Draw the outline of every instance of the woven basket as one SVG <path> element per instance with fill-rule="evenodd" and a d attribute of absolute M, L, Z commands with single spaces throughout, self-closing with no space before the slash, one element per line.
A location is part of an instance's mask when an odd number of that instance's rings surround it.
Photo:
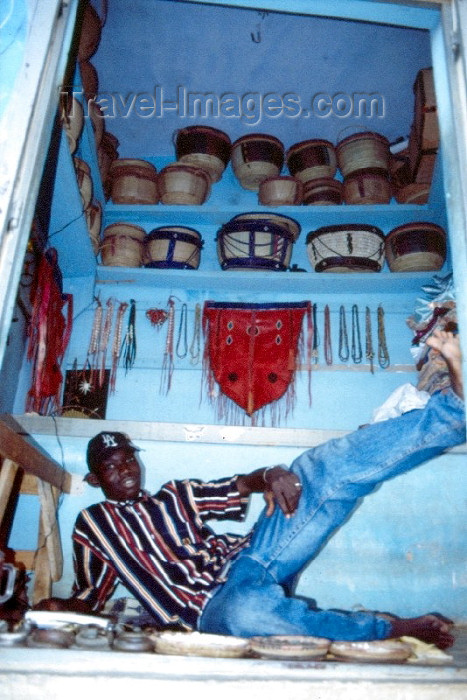
<path fill-rule="evenodd" d="M 266 206 L 301 205 L 303 197 L 303 183 L 298 179 L 292 176 L 279 176 L 269 177 L 262 181 L 259 186 L 258 199 L 259 203 Z"/>
<path fill-rule="evenodd" d="M 367 169 L 354 172 L 344 178 L 343 191 L 343 198 L 346 204 L 386 204 L 390 202 L 392 194 L 391 186 L 387 171 L 376 169 Z"/>
<path fill-rule="evenodd" d="M 89 205 L 85 211 L 86 220 L 89 234 L 94 253 L 97 255 L 99 251 L 100 241 L 100 235 L 102 220 L 102 207 L 99 201 L 95 200 Z"/>
<path fill-rule="evenodd" d="M 336 147 L 337 163 L 344 178 L 356 171 L 368 169 L 377 169 L 389 171 L 390 155 L 389 142 L 383 135 L 373 132 L 361 132 L 363 133 L 354 134 L 347 137 L 340 141 Z"/>
<path fill-rule="evenodd" d="M 140 267 L 143 261 L 143 246 L 146 235 L 145 230 L 138 226 L 121 222 L 117 222 L 106 227 L 100 249 L 103 264 L 108 266 L 127 267 Z"/>
<path fill-rule="evenodd" d="M 231 140 L 225 132 L 207 126 L 190 126 L 176 132 L 175 137 L 176 155 L 177 161 L 205 169 L 209 174 L 213 183 L 219 181 L 230 159 L 231 151 Z"/>
<path fill-rule="evenodd" d="M 72 155 L 75 151 L 84 126 L 84 110 L 82 104 L 75 98 L 69 99 L 68 96 L 63 101 L 60 116 L 62 124 L 66 134 L 70 152 Z M 69 100 L 69 104 L 65 104 L 68 98 Z"/>
<path fill-rule="evenodd" d="M 310 180 L 304 184 L 303 204 L 308 205 L 326 206 L 327 205 L 339 205 L 342 201 L 342 184 L 339 180 L 329 177 L 319 178 Z"/>
<path fill-rule="evenodd" d="M 261 182 L 269 177 L 279 175 L 284 163 L 284 148 L 281 140 L 266 134 L 251 134 L 239 138 L 233 143 L 231 154 L 232 168 L 242 187 L 247 190 L 258 191 Z"/>
<path fill-rule="evenodd" d="M 159 174 L 158 182 L 160 198 L 163 204 L 188 205 L 199 205 L 204 203 L 209 196 L 211 188 L 211 179 L 208 173 L 203 169 L 176 162 L 163 168 Z"/>
<path fill-rule="evenodd" d="M 145 239 L 145 250 L 144 259 L 145 267 L 158 268 L 195 269 L 199 268 L 201 250 L 203 246 L 203 242 L 198 231 L 189 227 L 173 226 L 167 226 L 155 229 L 148 234 Z"/>
<path fill-rule="evenodd" d="M 312 139 L 300 142 L 290 147 L 286 155 L 287 165 L 290 173 L 304 182 L 317 178 L 334 177 L 337 169 L 337 163 L 335 149 L 332 143 L 326 140 Z"/>
<path fill-rule="evenodd" d="M 378 272 L 382 269 L 385 257 L 384 234 L 379 228 L 369 225 L 350 224 L 323 227 L 313 232 L 309 233 L 306 240 L 308 259 L 316 272 L 337 272 L 341 273 L 360 272 Z"/>
<path fill-rule="evenodd" d="M 269 221 L 249 219 L 241 220 L 233 219 L 222 227 L 218 232 L 216 240 L 219 261 L 223 270 L 236 270 L 240 269 L 285 271 L 290 263 L 294 238 L 288 229 Z"/>
<path fill-rule="evenodd" d="M 441 269 L 445 261 L 447 249 L 446 242 L 446 233 L 440 226 L 427 222 L 413 222 L 393 229 L 386 237 L 386 256 L 389 267 L 392 272 L 434 271 Z"/>
<path fill-rule="evenodd" d="M 112 201 L 117 204 L 156 204 L 159 200 L 157 170 L 152 164 L 144 160 L 138 159 L 114 159 L 111 163 L 109 170 L 110 190 Z"/>

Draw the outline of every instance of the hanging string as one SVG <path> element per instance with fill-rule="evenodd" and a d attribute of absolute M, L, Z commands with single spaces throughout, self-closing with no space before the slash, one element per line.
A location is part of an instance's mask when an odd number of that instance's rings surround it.
<path fill-rule="evenodd" d="M 126 372 L 134 366 L 137 348 L 135 323 L 136 317 L 136 309 L 135 300 L 131 299 L 130 302 L 130 308 L 127 328 L 122 348 L 125 371 Z"/>
<path fill-rule="evenodd" d="M 178 331 L 178 335 L 176 347 L 176 353 L 178 358 L 182 359 L 186 357 L 188 352 L 187 327 L 187 304 L 183 302 L 181 309 L 179 326 Z"/>
<path fill-rule="evenodd" d="M 116 382 L 116 378 L 118 363 L 120 356 L 124 313 L 128 307 L 128 303 L 124 302 L 121 302 L 117 311 L 117 315 L 116 320 L 111 355 L 112 353 L 112 361 L 109 385 L 111 394 L 115 392 Z"/>
<path fill-rule="evenodd" d="M 388 351 L 386 339 L 384 319 L 384 311 L 381 305 L 377 309 L 378 329 L 378 359 L 380 366 L 384 369 L 388 367 L 390 363 L 389 353 Z"/>
<path fill-rule="evenodd" d="M 352 307 L 352 358 L 354 363 L 357 364 L 361 363 L 363 355 L 362 354 L 361 335 L 360 331 L 359 314 L 358 306 L 355 303 Z"/>
<path fill-rule="evenodd" d="M 197 303 L 195 309 L 195 313 L 193 331 L 193 335 L 189 350 L 190 354 L 190 363 L 195 366 L 200 361 L 201 353 L 201 304 Z"/>
<path fill-rule="evenodd" d="M 319 344 L 319 331 L 317 321 L 317 305 L 315 302 L 312 307 L 312 311 L 313 321 L 312 323 L 313 327 L 313 339 L 311 355 L 312 361 L 317 364 L 319 357 L 319 350 L 318 352 Z"/>
<path fill-rule="evenodd" d="M 366 349 L 366 358 L 370 365 L 370 370 L 373 375 L 374 371 L 374 354 L 372 338 L 371 313 L 369 308 L 367 305 L 365 315 L 365 327 Z"/>
<path fill-rule="evenodd" d="M 344 362 L 348 361 L 349 357 L 349 348 L 347 328 L 346 322 L 345 309 L 341 304 L 339 314 L 339 356 L 340 360 Z"/>
<path fill-rule="evenodd" d="M 99 352 L 101 357 L 98 384 L 101 389 L 104 383 L 106 362 L 106 354 L 111 332 L 114 308 L 113 299 L 109 298 L 106 304 L 107 307 L 102 328 L 99 347 Z"/>
<path fill-rule="evenodd" d="M 168 322 L 166 343 L 162 367 L 160 389 L 160 393 L 167 395 L 171 387 L 174 366 L 173 357 L 174 333 L 175 307 L 175 302 L 171 296 L 168 301 L 169 310 L 168 311 Z"/>
<path fill-rule="evenodd" d="M 325 361 L 328 366 L 333 364 L 332 342 L 331 337 L 330 312 L 329 305 L 326 305 L 324 311 L 324 349 Z"/>

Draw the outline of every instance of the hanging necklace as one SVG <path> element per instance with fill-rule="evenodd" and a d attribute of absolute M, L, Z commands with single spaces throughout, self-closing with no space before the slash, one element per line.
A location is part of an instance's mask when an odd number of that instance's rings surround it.
<path fill-rule="evenodd" d="M 317 306 L 315 302 L 312 307 L 312 316 L 313 338 L 311 357 L 313 362 L 317 363 L 319 358 L 319 354 L 318 350 L 319 344 L 319 331 L 317 321 Z"/>
<path fill-rule="evenodd" d="M 365 315 L 365 327 L 366 349 L 366 359 L 369 361 L 371 373 L 374 374 L 374 355 L 372 339 L 371 319 L 371 315 L 369 307 L 367 305 Z"/>
<path fill-rule="evenodd" d="M 103 312 L 102 305 L 99 299 L 96 298 L 97 305 L 94 314 L 93 322 L 86 360 L 85 367 L 89 364 L 90 368 L 90 383 L 92 384 L 94 371 L 96 368 L 98 354 Z"/>
<path fill-rule="evenodd" d="M 177 357 L 181 359 L 185 358 L 188 352 L 187 329 L 187 304 L 183 302 L 181 309 L 180 319 L 178 333 L 178 337 L 176 347 L 176 351 Z"/>
<path fill-rule="evenodd" d="M 328 305 L 326 305 L 324 311 L 324 350 L 325 360 L 327 365 L 332 365 L 333 361 L 332 346 L 330 326 L 330 310 Z"/>
<path fill-rule="evenodd" d="M 190 360 L 191 364 L 196 365 L 199 361 L 200 357 L 201 335 L 201 305 L 197 302 L 195 309 L 195 314 L 193 332 L 193 336 L 191 344 L 189 349 L 190 355 Z"/>
<path fill-rule="evenodd" d="M 130 302 L 130 309 L 127 329 L 123 343 L 123 357 L 125 369 L 126 372 L 133 367 L 136 357 L 136 352 L 137 348 L 136 343 L 135 322 L 136 318 L 136 311 L 135 300 L 131 299 Z"/>
<path fill-rule="evenodd" d="M 111 393 L 115 392 L 117 368 L 120 356 L 122 333 L 124 313 L 128 307 L 127 302 L 121 302 L 117 311 L 117 315 L 112 346 L 112 364 L 109 384 Z"/>
<path fill-rule="evenodd" d="M 359 312 L 358 307 L 355 303 L 352 308 L 352 358 L 354 363 L 357 364 L 361 363 L 362 359 L 362 353 L 361 338 L 359 318 Z"/>
<path fill-rule="evenodd" d="M 99 374 L 99 386 L 101 389 L 104 383 L 106 360 L 107 349 L 110 337 L 113 317 L 114 308 L 113 299 L 109 298 L 106 304 L 107 307 L 102 328 L 99 350 L 101 356 L 101 360 Z"/>
<path fill-rule="evenodd" d="M 389 353 L 388 351 L 385 332 L 384 317 L 384 311 L 381 305 L 377 309 L 378 327 L 378 360 L 380 365 L 383 369 L 388 367 L 390 363 Z"/>
<path fill-rule="evenodd" d="M 171 387 L 172 378 L 174 369 L 173 356 L 174 330 L 174 318 L 175 314 L 174 301 L 171 296 L 168 301 L 169 308 L 168 313 L 168 323 L 166 343 L 162 367 L 160 388 L 160 392 L 167 395 Z"/>
<path fill-rule="evenodd" d="M 343 305 L 340 306 L 339 333 L 339 356 L 340 360 L 344 362 L 348 361 L 349 357 L 349 347 L 345 313 L 345 309 Z"/>

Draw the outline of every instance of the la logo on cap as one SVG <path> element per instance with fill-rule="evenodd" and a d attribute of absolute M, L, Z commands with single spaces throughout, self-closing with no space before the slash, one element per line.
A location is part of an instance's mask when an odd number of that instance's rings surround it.
<path fill-rule="evenodd" d="M 102 438 L 103 446 L 107 448 L 114 447 L 118 447 L 118 444 L 114 436 L 110 434 L 105 433 L 100 437 Z"/>

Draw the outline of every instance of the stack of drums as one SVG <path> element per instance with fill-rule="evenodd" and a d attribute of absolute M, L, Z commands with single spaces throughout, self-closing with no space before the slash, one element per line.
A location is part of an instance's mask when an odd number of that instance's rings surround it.
<path fill-rule="evenodd" d="M 143 264 L 144 246 L 146 232 L 143 228 L 128 223 L 118 222 L 105 227 L 103 239 L 100 248 L 103 265 L 121 267 L 139 267 Z"/>
<path fill-rule="evenodd" d="M 383 266 L 385 258 L 385 238 L 383 233 L 378 227 L 362 224 L 345 224 L 323 227 L 308 234 L 306 241 L 308 258 L 316 272 L 337 272 L 341 273 L 360 272 L 380 272 Z"/>
<path fill-rule="evenodd" d="M 294 144 L 288 151 L 286 157 L 289 172 L 303 183 L 303 204 L 321 205 L 331 205 L 340 204 L 342 200 L 342 183 L 335 178 L 337 167 L 337 161 L 335 149 L 332 143 L 326 140 L 311 139 Z"/>
<path fill-rule="evenodd" d="M 220 130 L 205 126 L 190 126 L 176 132 L 175 143 L 177 161 L 189 165 L 201 168 L 207 171 L 213 183 L 220 180 L 225 169 L 229 162 L 231 154 L 231 141 L 228 135 Z"/>
<path fill-rule="evenodd" d="M 233 218 L 220 229 L 217 234 L 217 250 L 219 261 L 223 270 L 264 270 L 285 271 L 289 267 L 294 243 L 299 236 L 301 228 L 297 221 L 287 216 L 266 212 L 257 213 L 253 212 L 239 215 Z"/>
<path fill-rule="evenodd" d="M 446 239 L 446 234 L 443 228 L 435 224 L 427 222 L 412 222 L 393 229 L 386 237 L 386 258 L 391 272 L 404 272 L 433 271 L 440 270 L 445 262 L 447 250 Z"/>
<path fill-rule="evenodd" d="M 114 159 L 109 167 L 110 193 L 113 203 L 120 204 L 156 204 L 159 200 L 157 170 L 152 164 L 146 161 L 138 159 Z"/>
<path fill-rule="evenodd" d="M 279 175 L 282 169 L 284 161 L 284 146 L 280 140 L 270 135 L 264 134 L 250 134 L 239 138 L 233 143 L 231 154 L 232 167 L 235 175 L 244 189 L 258 192 L 261 182 L 267 178 Z"/>
<path fill-rule="evenodd" d="M 200 262 L 200 258 L 203 241 L 198 231 L 189 227 L 175 226 L 164 226 L 152 230 L 145 238 L 144 266 L 149 268 L 176 269 L 198 269 Z"/>
<path fill-rule="evenodd" d="M 343 188 L 343 199 L 346 204 L 385 204 L 390 202 L 392 194 L 389 175 L 390 157 L 389 141 L 383 136 L 374 132 L 361 132 L 347 137 L 339 142 L 336 148 L 337 162 L 344 179 Z"/>

